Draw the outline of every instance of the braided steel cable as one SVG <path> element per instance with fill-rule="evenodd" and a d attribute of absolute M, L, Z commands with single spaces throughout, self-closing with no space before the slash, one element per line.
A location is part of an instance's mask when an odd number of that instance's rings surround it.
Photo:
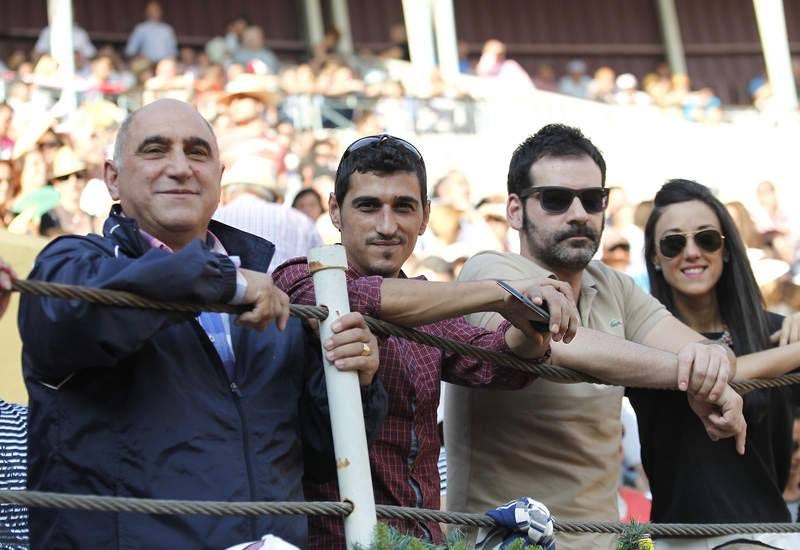
<path fill-rule="evenodd" d="M 567 368 L 518 358 L 512 355 L 493 351 L 396 325 L 377 319 L 365 316 L 365 321 L 372 331 L 387 335 L 401 337 L 420 344 L 427 345 L 541 376 L 549 380 L 565 382 L 587 382 L 614 385 Z M 93 303 L 113 306 L 193 313 L 204 311 L 239 314 L 248 310 L 249 306 L 225 304 L 195 304 L 163 301 L 146 298 L 130 292 L 18 279 L 12 282 L 12 290 L 33 295 L 69 299 L 78 299 Z M 730 382 L 731 388 L 740 393 L 761 389 L 780 387 L 800 383 L 800 374 L 787 374 L 775 378 Z M 327 308 L 314 306 L 290 304 L 290 314 L 298 318 L 323 320 L 327 317 Z"/>
<path fill-rule="evenodd" d="M 161 515 L 257 516 L 262 515 L 305 515 L 346 516 L 353 510 L 352 504 L 345 502 L 255 502 L 192 501 L 67 494 L 32 491 L 0 490 L 0 502 L 35 508 L 52 508 L 104 512 L 128 512 Z M 695 537 L 766 533 L 800 533 L 800 524 L 793 523 L 737 524 L 649 524 L 647 530 L 652 536 Z M 380 518 L 436 522 L 477 527 L 493 527 L 496 523 L 486 514 L 450 512 L 385 505 L 376 505 L 377 514 Z M 569 533 L 597 533 L 618 534 L 623 532 L 630 524 L 620 522 L 582 521 L 555 521 L 555 531 Z"/>

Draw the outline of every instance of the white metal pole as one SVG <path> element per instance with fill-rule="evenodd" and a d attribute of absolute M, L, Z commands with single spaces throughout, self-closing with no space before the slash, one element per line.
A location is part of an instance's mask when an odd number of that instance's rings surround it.
<path fill-rule="evenodd" d="M 320 0 L 304 0 L 304 13 L 307 31 L 307 36 L 309 43 L 309 51 L 313 52 L 313 50 L 322 40 L 324 35 L 322 11 L 320 4 Z"/>
<path fill-rule="evenodd" d="M 798 100 L 797 91 L 794 79 L 783 4 L 783 0 L 753 0 L 756 17 L 769 81 L 772 89 L 772 93 L 777 105 L 786 110 L 796 110 L 798 106 Z"/>
<path fill-rule="evenodd" d="M 660 24 L 662 31 L 667 60 L 670 70 L 674 74 L 687 74 L 687 67 L 685 55 L 677 12 L 674 0 L 657 0 Z"/>
<path fill-rule="evenodd" d="M 73 34 L 73 17 L 71 0 L 48 0 L 48 15 L 50 38 L 50 54 L 57 61 L 61 78 L 63 83 L 63 87 L 60 100 L 68 112 L 74 112 L 77 108 L 77 98 L 74 83 L 75 72 Z"/>
<path fill-rule="evenodd" d="M 353 512 L 344 519 L 346 543 L 349 550 L 357 545 L 370 546 L 377 522 L 358 377 L 355 372 L 341 372 L 328 362 L 323 348 L 323 358 L 333 435 L 340 495 L 342 500 L 351 502 L 354 507 Z M 309 268 L 313 275 L 317 305 L 327 307 L 329 312 L 328 318 L 320 323 L 320 338 L 322 342 L 333 335 L 331 326 L 337 318 L 350 311 L 345 272 L 347 268 L 346 252 L 340 244 L 313 248 L 308 255 Z"/>
<path fill-rule="evenodd" d="M 432 9 L 429 0 L 402 0 L 405 26 L 411 62 L 421 74 L 430 75 L 435 65 L 435 52 L 433 34 Z"/>
<path fill-rule="evenodd" d="M 347 55 L 351 55 L 354 52 L 349 12 L 349 8 L 346 0 L 331 0 L 331 11 L 334 24 L 340 34 L 340 38 L 338 46 L 339 53 Z"/>
<path fill-rule="evenodd" d="M 433 13 L 435 29 L 437 51 L 438 55 L 439 65 L 442 75 L 446 79 L 452 79 L 458 77 L 460 72 L 459 67 L 458 48 L 453 0 L 433 0 Z"/>

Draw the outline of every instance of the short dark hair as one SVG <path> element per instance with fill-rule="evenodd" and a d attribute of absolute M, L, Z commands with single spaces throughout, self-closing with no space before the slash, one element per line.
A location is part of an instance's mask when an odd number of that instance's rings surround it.
<path fill-rule="evenodd" d="M 720 278 L 715 288 L 721 316 L 733 339 L 733 348 L 737 356 L 757 352 L 770 347 L 768 326 L 763 299 L 750 265 L 745 247 L 734 222 L 725 206 L 716 198 L 708 188 L 694 181 L 681 179 L 673 179 L 666 182 L 654 197 L 654 207 L 645 227 L 645 257 L 651 292 L 676 317 L 680 317 L 674 302 L 672 289 L 665 279 L 662 272 L 655 269 L 656 244 L 655 226 L 666 208 L 674 204 L 697 200 L 708 206 L 718 218 L 724 237 L 724 253 L 727 258 Z"/>
<path fill-rule="evenodd" d="M 427 185 L 425 164 L 423 159 L 391 136 L 386 139 L 377 140 L 361 147 L 349 153 L 344 154 L 338 166 L 335 181 L 335 195 L 337 203 L 341 206 L 349 189 L 350 177 L 354 172 L 365 173 L 372 173 L 382 176 L 390 175 L 399 172 L 415 172 L 420 185 L 420 196 L 423 203 L 427 201 Z"/>
<path fill-rule="evenodd" d="M 606 175 L 606 164 L 600 151 L 579 129 L 561 124 L 550 124 L 543 127 L 517 147 L 512 156 L 509 167 L 507 183 L 508 194 L 519 194 L 524 190 L 535 185 L 531 178 L 530 173 L 531 166 L 537 161 L 545 157 L 575 157 L 585 155 L 589 156 L 599 167 L 602 177 L 601 184 L 605 187 Z"/>

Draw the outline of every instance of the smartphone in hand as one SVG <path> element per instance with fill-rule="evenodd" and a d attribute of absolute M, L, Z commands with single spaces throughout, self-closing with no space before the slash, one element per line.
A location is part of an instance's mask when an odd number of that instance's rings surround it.
<path fill-rule="evenodd" d="M 526 296 L 518 291 L 510 285 L 504 281 L 499 280 L 495 282 L 507 292 L 531 310 L 536 313 L 539 319 L 530 321 L 531 325 L 539 332 L 549 332 L 549 323 L 550 317 L 549 312 L 545 304 L 541 306 L 534 303 Z"/>

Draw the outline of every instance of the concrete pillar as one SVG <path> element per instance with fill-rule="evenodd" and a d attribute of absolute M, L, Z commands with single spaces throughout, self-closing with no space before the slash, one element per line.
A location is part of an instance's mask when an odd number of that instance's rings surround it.
<path fill-rule="evenodd" d="M 347 0 L 331 0 L 331 6 L 333 23 L 341 35 L 338 46 L 339 53 L 347 55 L 353 54 L 354 50 L 352 36 L 349 13 L 349 9 Z"/>
<path fill-rule="evenodd" d="M 71 0 L 47 0 L 50 37 L 50 54 L 58 62 L 60 74 L 64 85 L 60 100 L 67 112 L 74 112 L 77 108 L 77 99 L 74 80 L 75 72 L 73 34 L 73 17 Z"/>
<path fill-rule="evenodd" d="M 456 29 L 453 0 L 433 0 L 433 14 L 437 49 L 439 65 L 442 75 L 446 79 L 451 79 L 456 77 L 460 74 Z"/>
<path fill-rule="evenodd" d="M 785 110 L 796 110 L 798 106 L 797 92 L 793 72 L 784 11 L 783 0 L 753 0 L 767 73 L 775 103 Z"/>
<path fill-rule="evenodd" d="M 659 19 L 663 37 L 667 60 L 670 70 L 673 74 L 688 74 L 686 60 L 681 37 L 680 27 L 674 0 L 657 0 Z"/>
<path fill-rule="evenodd" d="M 303 10 L 306 28 L 309 51 L 313 52 L 314 47 L 322 41 L 324 33 L 322 12 L 320 4 L 320 0 L 303 0 Z"/>
<path fill-rule="evenodd" d="M 417 70 L 425 74 L 430 74 L 435 66 L 436 61 L 433 32 L 432 7 L 431 0 L 403 0 L 402 3 L 407 37 L 411 61 Z"/>

